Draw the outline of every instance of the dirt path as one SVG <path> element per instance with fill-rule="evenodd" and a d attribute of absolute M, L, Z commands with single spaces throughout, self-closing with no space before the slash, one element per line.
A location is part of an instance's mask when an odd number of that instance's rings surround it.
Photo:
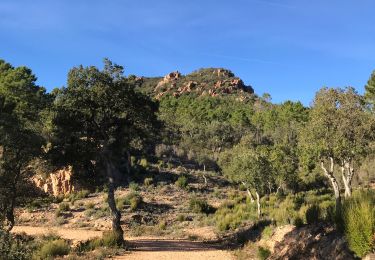
<path fill-rule="evenodd" d="M 222 250 L 216 245 L 201 242 L 197 242 L 185 240 L 172 240 L 159 237 L 126 237 L 126 240 L 130 242 L 134 247 L 132 251 L 122 256 L 118 256 L 113 259 L 120 260 L 147 260 L 151 259 L 156 260 L 208 260 L 212 259 L 219 260 L 229 260 L 234 259 L 233 255 L 230 252 Z M 12 232 L 17 233 L 24 232 L 29 235 L 40 235 L 47 234 L 52 232 L 59 235 L 63 238 L 77 241 L 81 241 L 96 237 L 100 237 L 102 235 L 102 231 L 87 230 L 81 229 L 70 229 L 55 227 L 48 228 L 44 227 L 18 226 L 15 226 Z"/>

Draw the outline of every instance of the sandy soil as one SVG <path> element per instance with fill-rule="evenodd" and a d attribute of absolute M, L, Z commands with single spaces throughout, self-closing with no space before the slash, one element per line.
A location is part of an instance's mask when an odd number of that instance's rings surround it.
<path fill-rule="evenodd" d="M 147 260 L 151 259 L 156 260 L 170 260 L 174 259 L 183 260 L 208 260 L 212 259 L 219 260 L 229 260 L 234 259 L 233 255 L 229 252 L 222 250 L 216 245 L 207 243 L 184 240 L 174 240 L 157 237 L 126 237 L 126 240 L 130 242 L 133 248 L 131 252 L 125 254 L 125 255 L 114 258 L 119 260 L 123 259 L 132 260 Z M 95 237 L 99 237 L 102 235 L 102 231 L 98 231 L 81 229 L 71 229 L 54 227 L 50 228 L 25 226 L 15 226 L 11 232 L 18 233 L 25 232 L 26 234 L 35 236 L 47 234 L 51 232 L 57 234 L 63 238 L 75 241 L 84 241 Z"/>

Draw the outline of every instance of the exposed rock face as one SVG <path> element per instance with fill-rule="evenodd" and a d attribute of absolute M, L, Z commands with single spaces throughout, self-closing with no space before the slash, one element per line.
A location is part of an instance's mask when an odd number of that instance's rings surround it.
<path fill-rule="evenodd" d="M 320 260 L 327 259 L 346 260 L 355 259 L 353 255 L 348 248 L 344 237 L 336 232 L 332 227 L 321 224 L 316 225 L 311 225 L 296 229 L 297 228 L 286 234 L 281 242 L 277 242 L 274 247 L 274 252 L 269 259 L 277 260 L 286 259 L 311 259 Z"/>
<path fill-rule="evenodd" d="M 242 80 L 236 77 L 231 71 L 221 68 L 217 69 L 212 68 L 208 69 L 202 69 L 187 75 L 182 75 L 178 71 L 169 73 L 160 80 L 154 86 L 153 91 L 155 99 L 159 99 L 167 95 L 170 95 L 175 97 L 179 97 L 184 94 L 188 94 L 193 93 L 198 96 L 208 95 L 212 97 L 227 95 L 237 95 L 238 100 L 243 101 L 251 97 L 254 92 L 251 86 L 246 86 Z"/>
<path fill-rule="evenodd" d="M 41 189 L 46 193 L 48 193 L 54 196 L 65 195 L 74 192 L 74 186 L 71 179 L 72 173 L 72 167 L 70 166 L 63 169 L 59 170 L 58 170 L 50 174 L 48 178 L 44 180 L 41 176 L 38 176 L 34 177 L 33 181 L 37 187 Z"/>

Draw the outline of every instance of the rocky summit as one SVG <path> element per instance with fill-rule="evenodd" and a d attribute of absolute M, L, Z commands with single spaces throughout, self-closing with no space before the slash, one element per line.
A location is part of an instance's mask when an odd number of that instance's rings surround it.
<path fill-rule="evenodd" d="M 234 75 L 234 73 L 229 70 L 221 68 L 203 68 L 186 75 L 182 75 L 179 71 L 172 72 L 163 77 L 145 78 L 147 77 L 136 78 L 136 80 L 140 86 L 142 91 L 152 96 L 157 99 L 161 99 L 162 97 L 169 96 L 179 97 L 183 95 L 206 96 L 216 97 L 221 96 L 236 95 L 238 100 L 245 100 L 254 96 L 254 91 L 252 87 L 244 84 L 242 80 Z"/>

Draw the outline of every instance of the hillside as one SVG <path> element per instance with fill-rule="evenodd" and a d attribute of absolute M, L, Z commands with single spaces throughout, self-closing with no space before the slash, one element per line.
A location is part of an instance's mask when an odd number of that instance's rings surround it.
<path fill-rule="evenodd" d="M 172 72 L 163 77 L 140 77 L 135 79 L 140 87 L 141 91 L 159 99 L 166 96 L 170 96 L 179 97 L 183 95 L 206 96 L 216 97 L 219 96 L 229 96 L 227 95 L 235 96 L 239 100 L 249 99 L 254 97 L 254 91 L 252 87 L 245 85 L 243 81 L 234 75 L 234 73 L 229 70 L 221 68 L 203 68 L 186 75 L 182 75 L 179 71 Z"/>

